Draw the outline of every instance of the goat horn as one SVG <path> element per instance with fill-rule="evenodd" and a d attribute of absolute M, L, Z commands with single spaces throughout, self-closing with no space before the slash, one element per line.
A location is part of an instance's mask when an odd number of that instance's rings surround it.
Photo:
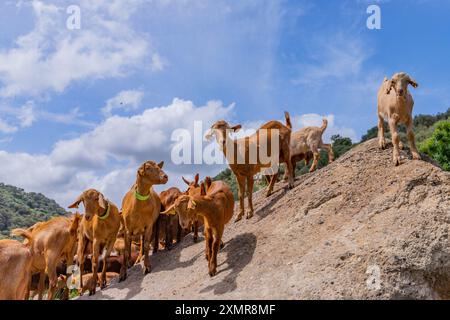
<path fill-rule="evenodd" d="M 175 215 L 176 213 L 175 208 L 175 204 L 174 204 L 169 207 L 169 208 L 159 214 L 170 215 Z"/>

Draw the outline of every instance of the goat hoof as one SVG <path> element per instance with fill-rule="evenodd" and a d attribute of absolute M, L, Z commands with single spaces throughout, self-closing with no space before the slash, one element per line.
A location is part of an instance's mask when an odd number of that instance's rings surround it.
<path fill-rule="evenodd" d="M 125 271 L 125 273 L 120 275 L 119 280 L 119 282 L 125 281 L 127 278 L 127 274 Z"/>
<path fill-rule="evenodd" d="M 220 249 L 223 249 L 225 245 L 224 244 L 221 240 L 220 247 Z"/>
<path fill-rule="evenodd" d="M 217 271 L 216 270 L 213 270 L 209 271 L 209 273 L 210 277 L 214 277 L 217 273 Z"/>
<path fill-rule="evenodd" d="M 420 154 L 416 153 L 412 153 L 412 156 L 413 160 L 421 160 L 421 158 Z"/>
<path fill-rule="evenodd" d="M 143 272 L 144 275 L 146 275 L 151 272 L 151 267 L 144 267 Z"/>
<path fill-rule="evenodd" d="M 400 158 L 394 158 L 393 161 L 395 166 L 399 166 L 400 164 Z"/>
<path fill-rule="evenodd" d="M 194 235 L 193 242 L 196 243 L 198 242 L 198 237 L 195 237 Z"/>
<path fill-rule="evenodd" d="M 242 215 L 239 215 L 235 220 L 234 222 L 236 222 L 234 223 L 238 222 L 242 219 Z"/>
<path fill-rule="evenodd" d="M 252 213 L 254 212 L 249 212 L 251 213 L 247 214 L 247 219 L 248 219 L 252 218 L 254 214 Z"/>

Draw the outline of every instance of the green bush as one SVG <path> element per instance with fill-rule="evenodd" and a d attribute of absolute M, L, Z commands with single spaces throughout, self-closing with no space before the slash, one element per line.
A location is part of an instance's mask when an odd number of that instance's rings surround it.
<path fill-rule="evenodd" d="M 428 155 L 439 163 L 445 171 L 450 171 L 450 121 L 441 121 L 436 124 L 435 129 L 431 137 L 421 143 L 419 147 L 420 151 Z"/>

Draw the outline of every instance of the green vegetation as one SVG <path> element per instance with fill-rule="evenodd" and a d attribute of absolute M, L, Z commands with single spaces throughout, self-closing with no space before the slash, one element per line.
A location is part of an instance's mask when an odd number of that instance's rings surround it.
<path fill-rule="evenodd" d="M 45 221 L 54 216 L 61 215 L 65 215 L 66 211 L 62 208 L 53 200 L 51 200 L 39 193 L 27 193 L 22 189 L 12 186 L 0 183 L 0 239 L 8 237 L 11 230 L 15 228 L 27 228 L 39 221 Z"/>
<path fill-rule="evenodd" d="M 445 171 L 450 171 L 450 121 L 441 121 L 434 125 L 435 129 L 431 137 L 427 139 L 420 144 L 419 148 L 421 152 L 425 153 L 434 159 L 442 166 Z"/>

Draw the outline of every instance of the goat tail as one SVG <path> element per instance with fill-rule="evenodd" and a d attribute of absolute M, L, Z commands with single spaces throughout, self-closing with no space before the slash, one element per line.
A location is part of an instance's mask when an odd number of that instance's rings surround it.
<path fill-rule="evenodd" d="M 292 130 L 292 125 L 289 112 L 285 111 L 286 126 L 290 129 Z"/>
<path fill-rule="evenodd" d="M 25 238 L 31 242 L 32 238 L 31 232 L 25 229 L 18 228 L 11 230 L 11 236 L 19 236 Z"/>
<path fill-rule="evenodd" d="M 324 132 L 327 128 L 328 124 L 328 120 L 325 118 L 323 118 L 323 123 L 321 127 L 321 129 L 322 135 Z"/>

